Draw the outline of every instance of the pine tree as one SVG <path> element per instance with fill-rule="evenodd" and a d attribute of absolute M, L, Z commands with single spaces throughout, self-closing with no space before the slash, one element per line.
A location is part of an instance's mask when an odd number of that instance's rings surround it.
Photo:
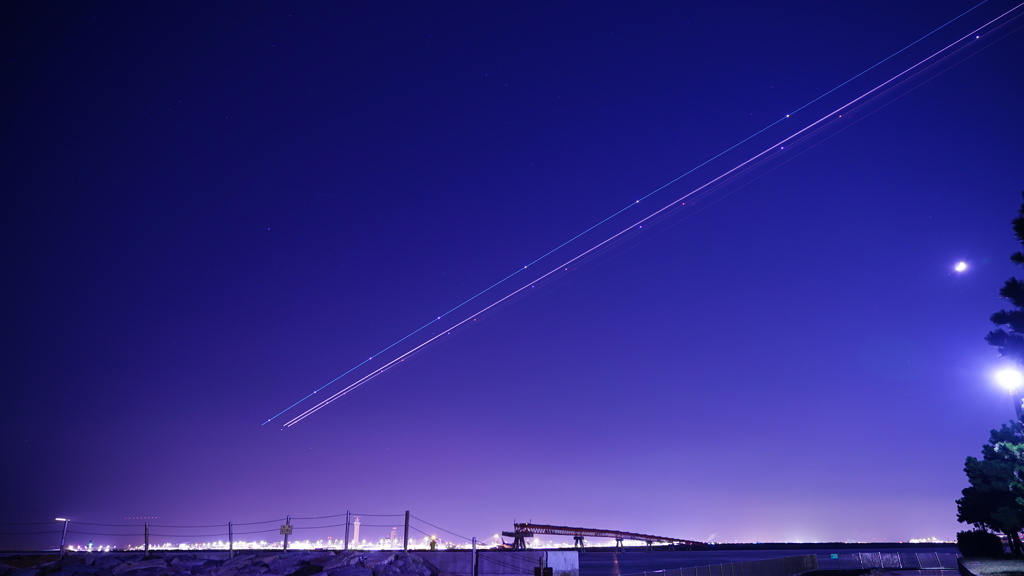
<path fill-rule="evenodd" d="M 1021 555 L 1024 551 L 1019 534 L 1024 527 L 1024 443 L 1019 426 L 1012 422 L 990 432 L 989 442 L 982 447 L 982 459 L 968 456 L 964 468 L 971 486 L 962 490 L 962 497 L 957 500 L 958 521 L 974 525 L 980 528 L 1006 534 L 1014 555 Z"/>
<path fill-rule="evenodd" d="M 998 348 L 1000 355 L 1011 359 L 1020 365 L 1024 365 L 1024 281 L 1011 276 L 1000 290 L 1000 295 L 1011 303 L 1015 309 L 1011 310 L 1002 310 L 992 315 L 991 320 L 998 328 L 990 332 L 986 337 L 988 343 Z M 1017 217 L 1011 222 L 1017 240 L 1024 246 L 1024 204 L 1022 204 Z M 1024 252 L 1018 251 L 1011 255 L 1011 261 L 1024 267 Z"/>

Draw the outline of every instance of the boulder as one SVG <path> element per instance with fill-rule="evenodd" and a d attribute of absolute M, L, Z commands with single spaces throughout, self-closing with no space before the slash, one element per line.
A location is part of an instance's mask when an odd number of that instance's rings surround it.
<path fill-rule="evenodd" d="M 76 562 L 62 563 L 58 565 L 58 571 L 48 573 L 49 575 L 64 574 L 80 574 L 84 576 L 88 576 L 100 574 L 110 574 L 112 570 L 98 566 Z"/>
<path fill-rule="evenodd" d="M 428 566 L 422 563 L 412 563 L 403 569 L 403 574 L 411 576 L 434 576 L 435 572 Z"/>
<path fill-rule="evenodd" d="M 247 565 L 249 561 L 255 558 L 255 554 L 239 554 L 225 561 L 221 565 L 221 569 L 228 569 L 235 568 L 242 565 Z"/>
<path fill-rule="evenodd" d="M 286 576 L 293 573 L 299 566 L 301 562 L 301 558 L 295 555 L 286 555 L 278 558 L 267 563 L 268 572 L 275 576 Z M 317 567 L 319 570 L 323 567 Z"/>
<path fill-rule="evenodd" d="M 402 571 L 397 567 L 390 564 L 378 564 L 372 568 L 373 576 L 402 576 Z"/>
<path fill-rule="evenodd" d="M 331 571 L 328 576 L 372 576 L 372 570 L 365 567 L 354 565 L 348 565 Z"/>
<path fill-rule="evenodd" d="M 361 564 L 364 566 L 372 569 L 383 565 L 387 565 L 394 561 L 397 556 L 394 552 L 374 551 L 364 555 L 362 558 Z"/>
<path fill-rule="evenodd" d="M 186 572 L 196 572 L 196 567 L 202 567 L 209 561 L 193 556 L 189 558 L 181 557 L 173 557 L 168 564 L 170 567 L 179 568 Z"/>
<path fill-rule="evenodd" d="M 323 567 L 318 565 L 305 563 L 298 567 L 295 571 L 286 576 L 311 576 L 318 573 L 322 572 Z"/>
<path fill-rule="evenodd" d="M 34 567 L 28 568 L 20 568 L 9 572 L 7 576 L 38 576 L 41 572 L 40 568 Z"/>
<path fill-rule="evenodd" d="M 151 558 L 145 560 L 127 561 L 111 569 L 111 573 L 115 576 L 141 570 L 154 569 L 163 569 L 167 568 L 167 562 L 162 558 Z"/>
<path fill-rule="evenodd" d="M 316 555 L 309 557 L 307 561 L 312 564 L 324 567 L 337 561 L 338 557 L 335 553 L 330 553 L 318 552 Z"/>
<path fill-rule="evenodd" d="M 196 561 L 202 562 L 204 560 L 199 560 L 195 554 L 191 553 L 187 553 L 185 554 L 175 554 L 168 562 L 169 565 L 173 565 L 186 564 L 192 563 Z"/>
<path fill-rule="evenodd" d="M 93 562 L 91 566 L 107 569 L 112 571 L 114 568 L 124 563 L 124 560 L 115 556 L 102 555 L 97 557 Z"/>

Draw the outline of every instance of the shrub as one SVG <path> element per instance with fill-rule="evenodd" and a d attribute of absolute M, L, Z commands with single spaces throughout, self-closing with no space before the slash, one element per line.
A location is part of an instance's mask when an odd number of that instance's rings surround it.
<path fill-rule="evenodd" d="M 995 534 L 979 529 L 980 530 L 965 531 L 957 533 L 957 546 L 962 556 L 967 557 L 980 557 L 997 558 L 1003 556 L 1003 546 L 1000 537 Z"/>

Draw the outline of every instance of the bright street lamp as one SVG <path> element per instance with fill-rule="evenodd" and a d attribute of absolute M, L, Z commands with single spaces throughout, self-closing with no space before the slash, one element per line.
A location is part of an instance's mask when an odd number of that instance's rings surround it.
<path fill-rule="evenodd" d="M 1022 413 L 1021 399 L 1018 392 L 1024 383 L 1024 376 L 1017 370 L 1013 368 L 1008 368 L 998 372 L 995 376 L 996 381 L 1010 392 L 1018 423 L 1020 423 Z M 1024 426 L 1022 422 L 1021 426 Z"/>

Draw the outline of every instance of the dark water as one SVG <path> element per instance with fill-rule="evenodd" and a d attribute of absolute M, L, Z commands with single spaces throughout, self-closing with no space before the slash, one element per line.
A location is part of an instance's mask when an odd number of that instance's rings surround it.
<path fill-rule="evenodd" d="M 857 553 L 878 552 L 889 554 L 897 552 L 906 559 L 907 564 L 916 560 L 924 567 L 937 567 L 941 564 L 948 564 L 957 553 L 956 546 L 915 547 L 911 548 L 881 547 L 877 548 L 809 549 L 766 549 L 736 550 L 666 551 L 628 550 L 620 552 L 589 550 L 580 555 L 580 576 L 623 576 L 664 570 L 778 558 L 792 556 L 817 555 L 820 569 L 851 569 L 860 567 L 856 557 Z"/>

